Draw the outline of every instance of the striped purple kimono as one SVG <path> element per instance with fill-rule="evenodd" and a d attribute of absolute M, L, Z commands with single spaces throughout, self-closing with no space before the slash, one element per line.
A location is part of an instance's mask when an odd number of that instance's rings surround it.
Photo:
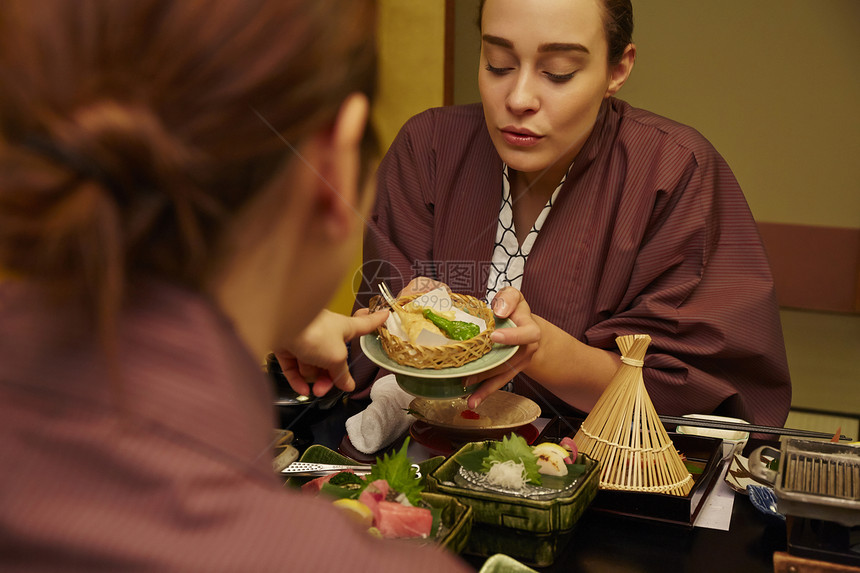
<path fill-rule="evenodd" d="M 659 414 L 716 413 L 744 418 L 758 424 L 783 425 L 790 405 L 791 387 L 773 283 L 766 256 L 748 205 L 728 165 L 701 133 L 613 98 L 604 102 L 593 131 L 576 159 L 527 260 L 521 289 L 533 312 L 589 345 L 617 352 L 615 338 L 621 334 L 644 333 L 652 337 L 643 372 L 650 396 Z M 357 304 L 363 306 L 378 281 L 385 278 L 395 292 L 416 275 L 432 276 L 449 284 L 453 290 L 484 298 L 501 200 L 503 164 L 488 135 L 480 104 L 431 109 L 407 121 L 379 168 L 376 204 L 364 239 L 364 280 Z M 537 382 L 521 374 L 515 381 L 515 390 L 557 409 L 566 406 Z M 374 376 L 368 362 L 358 358 L 353 371 L 359 383 L 366 383 Z"/>

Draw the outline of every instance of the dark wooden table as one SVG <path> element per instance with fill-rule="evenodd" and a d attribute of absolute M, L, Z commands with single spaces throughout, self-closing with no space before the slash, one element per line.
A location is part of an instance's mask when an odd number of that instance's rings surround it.
<path fill-rule="evenodd" d="M 738 573 L 773 572 L 773 552 L 786 550 L 787 540 L 785 523 L 757 511 L 745 496 L 736 493 L 729 531 L 696 528 L 650 520 L 631 518 L 589 509 L 578 522 L 569 541 L 552 566 L 538 569 L 538 571 L 619 573 L 626 572 L 706 572 L 713 571 Z M 312 441 L 337 450 L 343 437 L 345 419 L 360 410 L 367 404 L 351 404 L 347 401 L 334 407 L 329 416 L 311 427 Z M 486 556 L 463 555 L 464 559 L 477 569 L 485 562 Z M 747 453 L 764 442 L 751 440 L 747 447 Z"/>

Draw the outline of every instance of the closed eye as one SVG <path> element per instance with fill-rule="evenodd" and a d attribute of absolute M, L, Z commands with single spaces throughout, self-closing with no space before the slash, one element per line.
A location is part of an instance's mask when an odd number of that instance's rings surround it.
<path fill-rule="evenodd" d="M 563 83 L 568 81 L 573 78 L 577 71 L 574 71 L 566 74 L 556 74 L 548 72 L 544 72 L 546 77 L 552 81 L 558 83 Z"/>
<path fill-rule="evenodd" d="M 495 67 L 488 63 L 487 62 L 485 69 L 491 73 L 498 75 L 504 75 L 514 69 L 512 68 Z"/>

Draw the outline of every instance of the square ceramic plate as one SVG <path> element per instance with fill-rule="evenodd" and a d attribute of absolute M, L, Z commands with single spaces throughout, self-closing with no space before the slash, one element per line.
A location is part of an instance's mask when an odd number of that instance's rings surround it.
<path fill-rule="evenodd" d="M 450 457 L 428 475 L 428 486 L 431 490 L 452 496 L 472 508 L 474 523 L 465 551 L 470 554 L 488 556 L 498 553 L 504 553 L 528 564 L 542 567 L 551 565 L 562 548 L 566 546 L 580 517 L 590 505 L 596 493 L 599 480 L 599 464 L 587 456 L 581 454 L 577 461 L 586 465 L 586 470 L 577 480 L 575 486 L 561 496 L 546 500 L 539 500 L 474 489 L 459 485 L 456 478 L 461 466 L 456 460 L 456 455 L 489 446 L 489 442 L 473 442 L 463 446 L 455 456 Z"/>
<path fill-rule="evenodd" d="M 426 491 L 422 495 L 423 500 L 433 507 L 442 507 L 442 523 L 450 531 L 439 544 L 454 553 L 462 552 L 470 535 L 472 523 L 472 511 L 470 507 L 449 496 L 435 492 Z M 311 445 L 301 456 L 298 460 L 303 462 L 354 465 L 361 464 L 324 446 L 318 445 Z M 430 472 L 441 464 L 444 458 L 440 457 L 433 457 L 419 464 L 423 480 L 426 486 L 426 477 Z M 289 478 L 286 483 L 290 486 L 299 487 L 313 478 Z"/>

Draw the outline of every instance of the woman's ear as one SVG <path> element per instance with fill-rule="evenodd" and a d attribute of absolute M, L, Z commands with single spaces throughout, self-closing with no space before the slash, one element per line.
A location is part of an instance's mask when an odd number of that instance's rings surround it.
<path fill-rule="evenodd" d="M 617 93 L 627 80 L 634 66 L 636 49 L 635 44 L 632 43 L 627 45 L 618 63 L 611 67 L 609 82 L 604 98 L 607 98 Z"/>
<path fill-rule="evenodd" d="M 322 217 L 323 228 L 332 239 L 342 240 L 351 233 L 354 218 L 358 210 L 361 167 L 362 166 L 361 145 L 369 114 L 369 102 L 366 96 L 360 93 L 353 93 L 344 100 L 329 134 L 322 176 L 318 183 L 317 192 L 318 215 Z"/>

